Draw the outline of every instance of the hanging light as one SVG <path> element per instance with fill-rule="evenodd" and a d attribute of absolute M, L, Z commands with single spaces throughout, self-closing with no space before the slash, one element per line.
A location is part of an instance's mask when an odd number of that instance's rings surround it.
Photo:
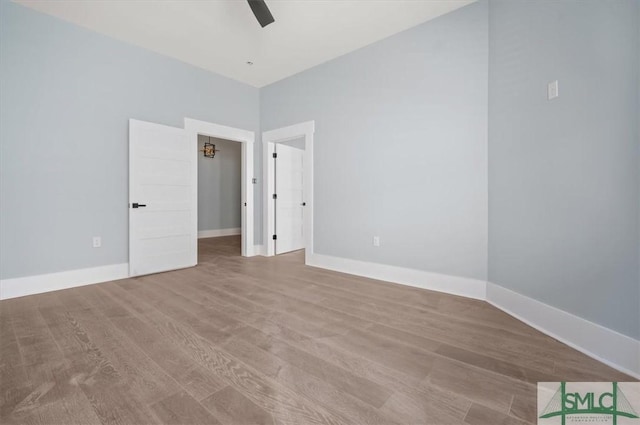
<path fill-rule="evenodd" d="M 220 150 L 216 150 L 215 144 L 211 144 L 211 138 L 212 137 L 208 136 L 208 141 L 204 143 L 204 148 L 200 150 L 204 153 L 204 157 L 207 158 L 213 158 L 215 157 L 215 153 Z"/>

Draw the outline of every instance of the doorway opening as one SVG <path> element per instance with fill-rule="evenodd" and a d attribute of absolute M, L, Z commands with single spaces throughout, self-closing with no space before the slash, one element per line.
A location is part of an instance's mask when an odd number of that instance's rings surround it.
<path fill-rule="evenodd" d="M 264 227 L 265 255 L 271 256 L 284 252 L 301 248 L 305 250 L 305 263 L 308 263 L 313 253 L 313 138 L 315 127 L 314 120 L 265 132 L 262 134 L 264 160 L 263 171 L 266 184 L 264 195 Z M 300 247 L 300 237 L 303 242 Z M 300 231 L 299 220 L 302 224 Z"/>
<path fill-rule="evenodd" d="M 204 158 L 204 152 L 197 151 L 198 157 L 198 183 L 195 188 L 198 200 L 198 218 L 196 224 L 198 237 L 204 238 L 217 236 L 219 244 L 226 243 L 225 250 L 233 249 L 239 238 L 240 252 L 242 256 L 254 256 L 253 195 L 253 144 L 255 137 L 254 132 L 186 118 L 185 123 L 185 129 L 199 149 L 203 149 L 205 142 L 215 144 L 218 151 L 213 158 Z M 218 199 L 225 204 L 223 213 L 220 209 L 220 216 L 216 218 L 205 212 L 207 205 L 200 205 L 201 201 L 200 193 L 204 193 L 213 197 L 209 189 L 214 184 L 220 184 L 224 187 L 219 187 Z M 239 198 L 232 188 L 225 185 L 232 185 L 233 175 L 237 175 L 236 171 L 238 166 L 237 158 L 233 158 L 233 153 L 239 151 L 240 156 L 239 165 Z M 212 182 L 218 173 L 228 175 L 229 182 L 222 181 Z M 233 216 L 239 210 L 240 222 L 238 228 Z M 209 247 L 208 242 L 198 243 L 198 247 Z M 202 199 L 203 204 L 216 199 Z M 215 161 L 219 161 L 217 166 L 211 166 Z M 223 161 L 227 161 L 226 170 Z M 200 185 L 205 186 L 201 192 Z M 232 154 L 225 157 L 225 149 L 227 154 Z M 228 216 L 223 219 L 222 214 Z M 204 217 L 199 216 L 206 213 Z"/>
<path fill-rule="evenodd" d="M 242 145 L 236 142 L 214 137 L 198 134 L 198 141 L 198 255 L 198 264 L 208 263 L 219 256 L 241 256 L 241 250 L 241 187 Z"/>

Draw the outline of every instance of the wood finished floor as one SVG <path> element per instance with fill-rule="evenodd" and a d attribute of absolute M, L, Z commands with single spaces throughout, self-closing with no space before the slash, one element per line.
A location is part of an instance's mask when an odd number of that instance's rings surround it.
<path fill-rule="evenodd" d="M 299 424 L 535 424 L 536 381 L 627 381 L 633 379 L 595 361 L 525 325 L 484 302 L 351 276 L 304 266 L 301 252 L 269 258 L 241 258 L 238 236 L 200 240 L 200 265 L 195 268 L 15 299 L 1 302 L 0 423 L 38 424 Z"/>

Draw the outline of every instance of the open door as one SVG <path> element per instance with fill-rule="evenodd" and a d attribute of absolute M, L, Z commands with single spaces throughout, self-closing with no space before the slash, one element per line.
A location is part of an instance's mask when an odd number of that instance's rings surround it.
<path fill-rule="evenodd" d="M 302 174 L 303 196 L 298 201 L 302 200 L 301 210 L 303 223 L 301 232 L 304 243 L 301 247 L 295 240 L 291 245 L 305 249 L 305 263 L 310 264 L 310 260 L 314 254 L 313 231 L 314 186 L 313 181 L 313 162 L 315 121 L 305 122 L 271 130 L 262 133 L 263 151 L 263 167 L 265 187 L 264 194 L 264 228 L 265 254 L 270 257 L 283 249 L 280 236 L 281 230 L 276 231 L 276 202 L 281 199 L 281 195 L 277 193 L 275 168 L 282 152 L 281 147 L 287 145 L 283 143 L 297 141 L 302 138 L 305 147 L 302 153 Z M 290 205 L 293 207 L 295 202 L 292 198 Z M 277 152 L 277 158 L 273 158 Z"/>
<path fill-rule="evenodd" d="M 197 261 L 197 147 L 184 129 L 177 128 L 131 119 L 129 124 L 129 276 L 136 276 L 195 266 Z"/>
<path fill-rule="evenodd" d="M 275 241 L 275 253 L 279 254 L 305 248 L 304 231 L 304 187 L 303 172 L 304 150 L 281 144 L 276 144 L 275 167 L 275 192 L 277 196 L 274 200 L 275 204 L 275 233 L 277 237 Z"/>

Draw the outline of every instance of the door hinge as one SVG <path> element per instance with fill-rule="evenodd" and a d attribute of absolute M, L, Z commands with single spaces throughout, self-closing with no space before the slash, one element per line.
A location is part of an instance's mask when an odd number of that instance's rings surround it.
<path fill-rule="evenodd" d="M 272 197 L 272 199 L 277 199 L 277 194 L 273 194 Z"/>
<path fill-rule="evenodd" d="M 272 238 L 273 240 L 277 240 L 277 235 L 273 235 Z"/>
<path fill-rule="evenodd" d="M 272 155 L 272 156 L 274 159 L 277 158 L 277 153 L 274 152 Z"/>

